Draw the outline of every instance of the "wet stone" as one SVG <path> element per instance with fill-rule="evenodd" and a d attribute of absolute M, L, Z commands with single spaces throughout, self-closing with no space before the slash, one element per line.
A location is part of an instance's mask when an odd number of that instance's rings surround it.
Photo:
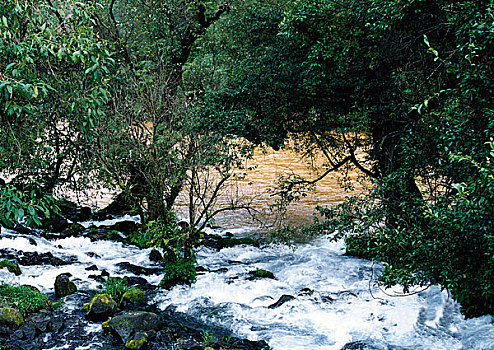
<path fill-rule="evenodd" d="M 132 273 L 136 275 L 149 275 L 162 273 L 164 269 L 162 268 L 149 268 L 136 265 L 132 264 L 128 262 L 122 262 L 115 265 L 121 269 L 122 269 Z"/>
<path fill-rule="evenodd" d="M 290 295 L 283 295 L 273 304 L 268 306 L 269 309 L 272 309 L 277 308 L 286 303 L 287 302 L 288 302 L 295 299 L 296 298 Z"/>
<path fill-rule="evenodd" d="M 160 317 L 156 314 L 150 312 L 140 311 L 135 311 L 126 313 L 116 316 L 105 322 L 102 325 L 105 330 L 109 330 L 113 334 L 119 337 L 123 343 L 127 343 L 128 341 L 133 339 L 134 335 L 140 332 L 151 332 L 160 330 L 162 325 Z"/>
<path fill-rule="evenodd" d="M 314 291 L 312 289 L 308 288 L 304 288 L 302 289 L 298 292 L 298 296 L 309 296 L 313 295 Z"/>
<path fill-rule="evenodd" d="M 95 265 L 91 265 L 91 266 L 85 268 L 86 271 L 97 271 L 98 269 L 99 268 Z"/>

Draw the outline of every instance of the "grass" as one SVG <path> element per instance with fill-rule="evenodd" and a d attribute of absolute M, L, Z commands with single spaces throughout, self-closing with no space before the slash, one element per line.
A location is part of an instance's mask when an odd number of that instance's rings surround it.
<path fill-rule="evenodd" d="M 105 284 L 105 290 L 106 294 L 110 294 L 113 299 L 114 300 L 118 302 L 121 300 L 123 295 L 128 291 L 140 290 L 138 288 L 130 287 L 120 278 L 113 277 L 109 277 Z"/>
<path fill-rule="evenodd" d="M 36 312 L 46 307 L 50 306 L 50 302 L 46 295 L 43 294 L 33 287 L 29 286 L 15 286 L 6 284 L 2 284 L 0 287 L 0 307 L 9 307 L 18 309 L 23 315 L 30 313 Z"/>

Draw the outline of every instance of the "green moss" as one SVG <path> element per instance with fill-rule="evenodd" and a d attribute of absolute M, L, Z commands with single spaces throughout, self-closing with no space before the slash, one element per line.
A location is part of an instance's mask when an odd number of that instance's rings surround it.
<path fill-rule="evenodd" d="M 9 307 L 18 309 L 22 315 L 29 313 L 36 312 L 50 305 L 49 299 L 34 287 L 25 285 L 21 286 L 13 286 L 5 284 L 0 285 L 0 307 Z"/>
<path fill-rule="evenodd" d="M 17 328 L 24 323 L 24 321 L 21 312 L 17 309 L 9 307 L 3 307 L 5 308 L 0 308 L 0 320 L 2 320 L 2 323 L 13 324 L 15 324 Z"/>
<path fill-rule="evenodd" d="M 0 261 L 0 268 L 7 268 L 9 272 L 13 273 L 17 276 L 21 275 L 22 273 L 18 264 L 17 264 L 5 259 Z"/>
<path fill-rule="evenodd" d="M 107 331 L 108 330 L 110 330 L 110 323 L 109 323 L 111 319 L 110 317 L 109 319 L 101 324 L 103 329 Z"/>
<path fill-rule="evenodd" d="M 125 345 L 126 348 L 129 349 L 140 349 L 145 342 L 147 341 L 147 337 L 143 335 L 142 337 L 136 340 L 137 339 L 132 339 L 127 341 Z"/>

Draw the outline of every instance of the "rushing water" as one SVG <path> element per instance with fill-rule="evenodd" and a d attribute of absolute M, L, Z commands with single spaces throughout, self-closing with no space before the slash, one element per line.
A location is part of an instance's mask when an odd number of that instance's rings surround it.
<path fill-rule="evenodd" d="M 494 318 L 489 316 L 466 320 L 459 314 L 459 306 L 436 286 L 408 297 L 392 296 L 399 290 L 387 290 L 385 294 L 373 283 L 381 266 L 372 262 L 343 255 L 345 248 L 343 243 L 330 243 L 326 238 L 321 238 L 292 248 L 284 246 L 269 246 L 265 247 L 239 246 L 218 251 L 202 247 L 198 252 L 198 264 L 210 271 L 201 273 L 192 287 L 181 286 L 158 293 L 155 301 L 162 309 L 174 304 L 178 309 L 212 324 L 220 324 L 232 330 L 236 335 L 254 340 L 266 340 L 273 349 L 340 349 L 352 341 L 367 345 L 353 348 L 360 349 L 494 349 Z M 126 261 L 149 268 L 155 265 L 148 259 L 149 251 L 109 241 L 92 242 L 85 237 L 48 240 L 38 237 L 22 236 L 2 229 L 0 247 L 25 251 L 50 252 L 55 256 L 75 263 L 64 266 L 22 266 L 22 276 L 15 276 L 0 268 L 0 279 L 8 282 L 34 285 L 46 292 L 53 292 L 53 282 L 58 274 L 70 271 L 79 289 L 97 289 L 103 286 L 88 277 L 92 272 L 85 269 L 94 264 L 101 270 L 105 269 L 113 276 L 126 276 L 128 272 L 120 270 L 115 264 Z M 248 272 L 257 268 L 273 271 L 275 279 L 250 279 Z M 99 326 L 88 322 L 87 350 L 93 348 L 90 335 L 102 331 Z M 270 308 L 283 294 L 295 297 L 280 306 Z M 229 231 L 240 236 L 251 233 L 253 228 L 243 228 Z M 153 275 L 146 277 L 150 283 L 157 284 L 161 276 Z M 226 230 L 217 229 L 209 232 L 222 235 Z M 64 306 L 69 312 L 74 306 L 69 302 Z"/>

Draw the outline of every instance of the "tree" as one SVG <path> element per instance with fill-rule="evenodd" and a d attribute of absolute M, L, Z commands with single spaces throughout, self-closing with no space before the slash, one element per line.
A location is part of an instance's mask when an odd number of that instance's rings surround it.
<path fill-rule="evenodd" d="M 93 30 L 90 17 L 96 5 L 92 2 L 73 2 L 29 1 L 24 2 L 5 0 L 0 4 L 0 121 L 2 128 L 0 135 L 0 170 L 14 177 L 8 185 L 3 184 L 0 201 L 2 224 L 10 227 L 27 214 L 29 224 L 40 224 L 39 216 L 47 215 L 53 206 L 52 193 L 57 186 L 67 185 L 77 188 L 76 174 L 80 180 L 88 170 L 86 152 L 93 136 L 92 131 L 96 122 L 104 113 L 103 106 L 108 100 L 107 75 L 113 62 L 107 43 L 101 40 Z"/>
<path fill-rule="evenodd" d="M 234 199 L 221 208 L 215 206 L 219 195 L 235 177 L 234 169 L 241 166 L 242 158 L 250 155 L 250 145 L 226 137 L 215 132 L 205 124 L 199 105 L 202 97 L 196 80 L 188 72 L 193 57 L 201 54 L 198 42 L 230 9 L 228 1 L 153 1 L 106 1 L 104 7 L 94 15 L 100 35 L 113 43 L 118 52 L 116 68 L 111 85 L 112 96 L 107 115 L 99 121 L 96 131 L 98 137 L 94 154 L 101 171 L 101 176 L 110 185 L 119 186 L 133 208 L 138 212 L 151 235 L 161 231 L 163 241 L 171 245 L 166 249 L 168 266 L 182 262 L 193 269 L 194 246 L 198 240 L 200 231 L 218 213 L 225 210 L 238 210 L 247 206 Z M 182 230 L 164 228 L 177 225 L 175 215 L 171 213 L 179 195 L 184 189 L 187 194 L 189 228 Z"/>
<path fill-rule="evenodd" d="M 468 317 L 492 312 L 492 251 L 489 244 L 493 225 L 490 216 L 489 181 L 477 172 L 483 172 L 487 151 L 483 145 L 493 137 L 491 92 L 493 78 L 491 46 L 493 35 L 491 2 L 461 2 L 423 1 L 327 3 L 299 3 L 287 19 L 286 26 L 288 33 L 311 47 L 312 60 L 322 66 L 328 80 L 363 77 L 359 84 L 353 84 L 349 100 L 367 116 L 363 130 L 371 135 L 372 148 L 369 154 L 374 161 L 375 187 L 365 203 L 354 200 L 334 210 L 320 209 L 329 221 L 314 226 L 323 230 L 339 228 L 342 232 L 355 231 L 361 235 L 346 238 L 350 249 L 356 249 L 365 256 L 379 259 L 388 265 L 380 281 L 386 286 L 402 284 L 407 291 L 412 284 L 427 285 L 437 283 L 450 290 Z M 464 182 L 473 190 L 465 196 L 456 184 Z M 470 155 L 471 163 L 457 161 L 459 154 Z M 347 29 L 353 34 L 346 43 L 341 37 Z"/>
<path fill-rule="evenodd" d="M 282 144 L 289 133 L 297 133 L 304 150 L 318 150 L 327 157 L 326 172 L 350 165 L 357 168 L 373 182 L 372 192 L 363 200 L 355 198 L 337 208 L 320 210 L 327 220 L 311 227 L 321 233 L 339 229 L 337 237 L 349 232 L 357 233 L 346 238 L 350 248 L 389 264 L 381 280 L 387 286 L 400 282 L 407 289 L 413 284 L 439 283 L 451 290 L 469 316 L 493 311 L 487 306 L 492 304 L 491 250 L 487 246 L 493 220 L 483 218 L 486 213 L 471 216 L 473 209 L 458 203 L 458 183 L 474 181 L 479 171 L 471 164 L 455 161 L 455 154 L 469 155 L 476 164 L 483 164 L 487 153 L 484 144 L 492 138 L 492 4 L 488 1 L 344 1 L 294 1 L 284 15 L 280 32 L 245 31 L 245 36 L 253 40 L 263 37 L 260 53 L 233 59 L 241 67 L 264 67 L 266 70 L 240 69 L 225 81 L 223 91 L 216 91 L 218 104 L 242 117 L 231 122 L 240 132 L 254 140 L 264 140 L 276 145 Z M 297 178 L 284 183 L 280 193 L 289 200 L 304 186 L 317 181 Z M 482 190 L 468 193 L 482 203 L 489 197 Z M 365 159 L 355 156 L 357 146 L 367 151 Z M 478 224 L 475 239 L 465 234 Z M 283 86 L 284 81 L 291 81 L 292 91 Z M 477 180 L 476 189 L 489 187 Z M 468 258 L 463 259 L 462 251 L 468 251 Z M 451 220 L 455 215 L 466 220 Z M 446 225 L 447 219 L 456 226 Z M 355 136 L 350 141 L 348 132 Z M 475 276 L 474 270 L 483 272 Z"/>

